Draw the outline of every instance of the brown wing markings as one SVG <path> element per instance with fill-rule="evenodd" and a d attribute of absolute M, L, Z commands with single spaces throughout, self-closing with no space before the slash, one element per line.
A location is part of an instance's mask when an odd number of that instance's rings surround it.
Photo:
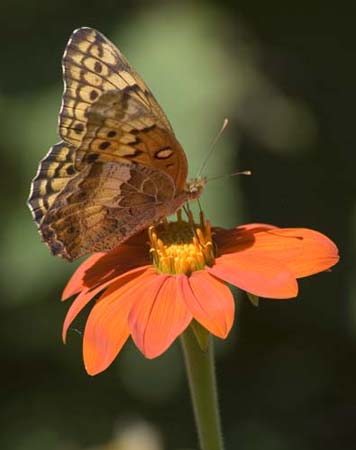
<path fill-rule="evenodd" d="M 97 127 L 91 140 L 98 140 L 103 141 L 98 145 L 99 149 L 105 150 L 109 147 L 108 143 L 113 144 L 121 144 L 120 148 L 122 151 L 122 158 L 136 158 L 144 153 L 149 157 L 152 166 L 153 164 L 152 157 L 146 142 L 137 135 L 156 131 L 157 126 L 154 124 L 148 127 L 143 121 L 136 120 L 136 126 L 138 121 L 142 123 L 142 129 L 134 129 L 130 123 L 122 121 L 124 127 L 126 124 L 126 129 L 130 129 L 130 132 L 122 133 L 118 135 L 118 131 L 113 137 L 108 137 L 108 133 L 112 133 L 114 130 L 110 130 L 107 134 L 103 133 L 103 129 Z M 110 157 L 114 159 L 118 156 L 117 153 L 113 153 L 109 151 L 105 151 L 105 155 L 108 159 Z M 159 143 L 160 133 L 155 134 L 159 137 L 156 141 L 152 139 L 155 145 Z M 100 135 L 105 134 L 105 136 Z M 138 147 L 140 146 L 144 149 Z"/>
<path fill-rule="evenodd" d="M 113 66 L 110 66 L 106 63 L 97 59 L 96 61 L 108 69 L 108 74 L 103 75 L 90 69 L 85 63 L 85 59 L 83 60 L 81 65 L 71 59 L 69 55 L 63 65 L 66 70 L 66 78 L 75 82 L 82 82 L 84 86 L 90 86 L 97 89 L 106 87 L 100 91 L 104 92 L 108 90 L 112 90 L 126 91 L 130 93 L 132 92 L 138 95 L 141 101 L 149 108 L 150 104 L 145 94 L 151 94 L 147 91 L 142 91 L 138 85 L 130 85 L 121 74 L 120 69 Z M 93 75 L 97 81 L 96 84 L 92 84 L 84 75 L 89 73 Z M 87 57 L 86 60 L 96 59 L 93 57 Z M 77 68 L 77 70 L 72 71 L 73 68 Z M 112 81 L 113 77 L 117 82 Z M 82 64 L 86 67 L 83 69 Z M 119 78 L 120 84 L 118 81 Z"/>
<path fill-rule="evenodd" d="M 107 227 L 113 225 L 107 217 L 107 210 L 103 205 L 95 203 L 94 199 L 97 192 L 100 187 L 102 168 L 103 164 L 88 165 L 70 181 L 57 198 L 51 209 L 47 213 L 40 227 L 40 231 L 44 239 L 50 248 L 53 254 L 58 255 L 70 260 L 74 259 L 80 256 L 81 252 L 88 253 L 94 245 L 94 236 L 88 235 L 85 231 L 90 225 L 101 224 L 96 232 L 98 240 L 101 238 L 102 234 Z M 129 171 L 126 169 L 126 176 L 129 177 Z"/>
<path fill-rule="evenodd" d="M 74 166 L 74 148 L 64 142 L 61 142 L 51 147 L 47 154 L 40 163 L 35 177 L 32 182 L 28 203 L 30 210 L 38 227 L 42 220 L 60 192 L 64 188 L 68 182 L 76 173 Z"/>
<path fill-rule="evenodd" d="M 115 161 L 121 162 L 126 159 L 164 171 L 174 179 L 178 190 L 184 190 L 187 174 L 187 164 L 185 155 L 181 146 L 170 131 L 159 126 L 155 116 L 142 104 L 125 92 L 109 91 L 102 94 L 98 100 L 88 109 L 86 115 L 88 121 L 85 134 L 77 154 L 76 162 L 78 169 L 86 162 L 87 153 L 99 155 L 97 160 L 106 162 Z M 109 132 L 113 133 L 113 137 L 106 137 Z"/>
<path fill-rule="evenodd" d="M 119 51 L 104 36 L 92 29 L 79 29 L 72 34 L 63 57 L 64 92 L 59 120 L 59 132 L 64 141 L 56 145 L 71 148 L 71 158 L 60 166 L 57 161 L 42 162 L 31 191 L 29 204 L 43 238 L 54 253 L 71 260 L 93 251 L 109 250 L 161 217 L 172 213 L 187 199 L 184 190 L 187 172 L 185 154 L 175 138 L 169 122 L 151 92 Z M 89 111 L 105 100 L 104 94 L 113 90 L 117 93 L 123 93 L 116 112 L 111 118 L 105 113 L 98 123 L 87 115 Z M 127 169 L 127 163 L 130 167 L 131 182 L 116 178 L 113 167 Z M 98 140 L 90 147 L 91 140 Z M 157 183 L 164 183 L 157 187 Z"/>
<path fill-rule="evenodd" d="M 85 122 L 84 117 L 75 113 L 76 104 L 68 105 L 68 100 L 77 100 L 70 91 L 71 85 L 77 83 L 84 91 L 80 98 L 91 96 L 85 88 L 89 86 L 104 92 L 112 88 L 129 92 L 143 104 L 154 112 L 162 126 L 172 131 L 170 124 L 153 95 L 139 76 L 132 68 L 118 49 L 107 39 L 97 31 L 89 28 L 83 28 L 74 31 L 68 42 L 63 58 L 63 75 L 65 87 L 60 115 L 65 106 L 67 107 L 66 115 L 59 119 L 59 131 L 62 138 L 77 145 L 80 140 L 78 135 L 74 136 L 70 131 L 72 125 L 71 118 L 81 119 Z M 101 70 L 95 72 L 95 64 L 100 64 Z M 85 76 L 90 74 L 92 81 Z M 106 73 L 102 70 L 106 68 Z M 67 109 L 72 109 L 71 113 Z"/>
<path fill-rule="evenodd" d="M 67 70 L 66 74 L 66 78 L 73 81 L 78 82 L 83 82 L 83 86 L 90 86 L 98 89 L 106 83 L 110 85 L 110 89 L 121 89 L 109 79 L 105 77 L 98 75 L 98 73 L 92 71 L 86 67 L 84 68 L 73 61 L 69 60 L 69 62 L 66 61 L 63 65 L 65 70 Z M 97 81 L 96 85 L 89 81 L 85 78 L 85 74 L 89 74 L 87 73 L 94 75 L 94 80 L 95 78 Z M 75 67 L 77 70 L 72 71 Z M 103 93 L 105 89 L 101 89 Z"/>
<path fill-rule="evenodd" d="M 129 133 L 125 133 L 122 128 L 125 124 L 125 114 L 128 115 L 128 102 L 129 96 L 115 91 L 110 91 L 103 94 L 93 106 L 89 108 L 87 113 L 88 121 L 87 131 L 83 139 L 83 144 L 79 150 L 78 155 L 79 162 L 87 151 L 100 153 L 100 150 L 106 150 L 104 159 L 108 160 L 110 156 L 114 156 L 122 158 L 127 153 L 135 153 L 128 144 L 138 141 L 133 135 L 131 139 Z M 136 116 L 146 113 L 140 103 L 138 114 L 136 111 Z M 114 154 L 107 149 L 113 143 L 115 151 Z M 113 134 L 113 137 L 108 138 L 107 135 L 109 132 Z M 151 117 L 151 123 L 154 124 L 154 119 Z M 126 152 L 122 151 L 126 147 Z M 119 151 L 118 147 L 122 149 Z"/>
<path fill-rule="evenodd" d="M 145 88 L 143 89 L 137 84 L 132 85 L 128 84 L 127 86 L 123 88 L 123 92 L 128 93 L 128 94 L 144 103 L 147 107 L 151 107 L 151 102 L 149 101 L 150 97 L 154 99 L 153 95 L 149 89 Z"/>
<path fill-rule="evenodd" d="M 88 62 L 93 58 L 90 54 L 92 44 L 85 49 L 86 53 L 81 50 L 81 42 L 79 36 L 86 33 L 81 32 L 74 32 L 68 43 L 66 50 L 63 57 L 63 74 L 65 86 L 60 116 L 63 112 L 63 118 L 60 118 L 59 127 L 62 137 L 74 143 L 80 142 L 79 136 L 75 136 L 69 131 L 72 124 L 69 119 L 69 128 L 65 120 L 65 116 L 70 119 L 74 117 L 84 119 L 80 117 L 74 112 L 78 107 L 77 99 L 86 100 L 90 100 L 90 94 L 95 90 L 97 95 L 101 92 L 111 88 L 115 89 L 127 87 L 127 82 L 119 75 L 120 83 L 112 83 L 111 78 L 119 76 L 115 72 L 116 66 L 110 66 L 107 62 L 97 59 L 96 62 L 107 68 L 107 76 L 100 75 L 95 71 L 90 69 Z M 112 53 L 116 64 L 120 55 Z M 86 31 L 90 33 L 96 33 L 90 30 Z M 70 103 L 71 99 L 75 102 L 71 105 Z M 74 93 L 71 87 L 75 86 Z M 87 107 L 92 103 L 87 102 Z M 91 78 L 87 78 L 91 73 Z M 93 102 L 95 98 L 91 98 Z M 112 48 L 113 52 L 116 49 Z M 64 108 L 67 108 L 66 113 Z"/>
<path fill-rule="evenodd" d="M 175 191 L 173 181 L 165 174 L 137 164 L 96 163 L 76 175 L 57 198 L 41 225 L 41 233 L 51 249 L 52 253 L 60 255 L 69 260 L 74 259 L 91 251 L 108 250 L 124 241 L 134 234 L 150 224 L 157 216 L 157 210 L 175 197 Z M 80 203 L 80 191 L 88 191 L 79 209 L 77 203 Z M 116 182 L 117 186 L 116 195 L 108 195 L 107 188 L 112 191 Z M 154 191 L 149 183 L 156 185 Z M 122 201 L 129 196 L 131 201 Z M 76 188 L 76 194 L 72 191 Z M 100 194 L 104 191 L 105 195 Z"/>
<path fill-rule="evenodd" d="M 63 99 L 62 104 L 68 107 L 72 107 L 77 102 L 79 97 L 81 103 L 88 105 L 88 108 L 93 102 L 95 100 L 101 95 L 102 91 L 96 87 L 88 84 L 87 86 L 82 86 L 78 85 L 77 87 L 71 87 L 67 89 L 66 95 Z M 85 88 L 90 88 L 89 91 Z"/>
<path fill-rule="evenodd" d="M 111 54 L 114 61 L 118 53 L 116 48 L 106 37 L 96 30 L 88 27 L 83 27 L 74 31 L 71 36 L 70 40 L 77 40 L 81 42 L 86 41 L 90 45 L 98 46 L 98 56 L 100 59 L 104 58 L 105 51 Z M 130 66 L 125 58 L 122 56 L 120 61 L 122 68 L 130 69 Z"/>
<path fill-rule="evenodd" d="M 88 49 L 89 54 L 91 49 L 100 43 L 106 50 L 110 52 L 114 62 L 110 64 L 103 59 L 104 55 L 99 55 L 99 58 L 91 56 L 94 59 L 101 64 L 104 63 L 112 72 L 112 74 L 118 75 L 126 87 L 116 86 L 120 89 L 124 89 L 135 90 L 137 94 L 144 103 L 149 106 L 150 104 L 147 97 L 152 96 L 151 92 L 139 76 L 130 65 L 122 53 L 104 36 L 99 32 L 95 30 L 87 28 L 82 30 L 81 34 L 87 37 L 83 38 L 91 44 Z"/>
<path fill-rule="evenodd" d="M 175 136 L 162 129 L 155 124 L 151 127 L 144 128 L 130 132 L 140 139 L 140 143 L 145 149 L 150 158 L 150 165 L 171 175 L 175 181 L 178 191 L 184 189 L 187 175 L 187 163 L 185 153 L 176 139 Z M 138 161 L 144 163 L 144 162 L 137 158 Z M 168 163 L 172 160 L 171 164 Z"/>
<path fill-rule="evenodd" d="M 99 229 L 95 232 L 99 236 L 103 232 L 102 228 L 108 225 L 106 220 L 104 207 L 93 206 L 87 207 L 83 210 L 81 215 L 78 213 L 74 215 L 61 218 L 59 222 L 55 222 L 51 225 L 43 224 L 41 228 L 41 233 L 44 239 L 51 250 L 52 254 L 61 256 L 69 260 L 72 260 L 92 251 L 93 241 L 88 235 L 83 235 L 82 230 L 82 223 L 85 219 L 86 222 L 91 221 L 93 227 L 95 223 Z M 77 216 L 77 220 L 73 219 Z"/>

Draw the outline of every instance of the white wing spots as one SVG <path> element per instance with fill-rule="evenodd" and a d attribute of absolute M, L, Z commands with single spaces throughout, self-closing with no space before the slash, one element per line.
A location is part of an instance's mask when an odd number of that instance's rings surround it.
<path fill-rule="evenodd" d="M 155 152 L 155 157 L 159 159 L 167 159 L 171 157 L 173 153 L 173 151 L 171 148 L 167 147 L 168 148 L 159 149 L 159 150 Z"/>

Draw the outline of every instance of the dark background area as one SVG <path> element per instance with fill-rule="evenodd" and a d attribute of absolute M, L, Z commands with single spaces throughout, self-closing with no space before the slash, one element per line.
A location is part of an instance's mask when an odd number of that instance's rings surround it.
<path fill-rule="evenodd" d="M 254 176 L 211 182 L 203 198 L 203 205 L 215 225 L 229 226 L 244 222 L 260 222 L 318 229 L 338 244 L 342 261 L 329 273 L 301 280 L 299 298 L 291 301 L 262 300 L 259 309 L 252 306 L 243 293 L 237 294 L 238 309 L 234 331 L 225 342 L 217 342 L 217 370 L 226 450 L 309 450 L 354 449 L 356 440 L 356 277 L 355 256 L 356 243 L 355 60 L 354 15 L 346 3 L 255 1 L 160 2 L 156 1 L 45 2 L 3 1 L 0 6 L 1 67 L 0 76 L 1 251 L 1 375 L 0 448 L 13 450 L 52 449 L 56 450 L 107 449 L 133 450 L 193 449 L 196 442 L 191 406 L 178 342 L 163 357 L 147 362 L 130 343 L 108 371 L 92 379 L 85 373 L 81 359 L 81 334 L 85 313 L 75 324 L 66 347 L 60 342 L 61 325 L 68 306 L 59 302 L 61 290 L 75 267 L 50 256 L 37 234 L 25 202 L 40 159 L 56 140 L 56 124 L 62 89 L 60 59 L 72 30 L 81 26 L 94 26 L 121 48 L 158 97 L 183 144 L 194 173 L 225 116 L 230 117 L 230 126 L 220 141 L 208 169 L 210 174 L 234 172 L 236 168 L 253 170 Z"/>

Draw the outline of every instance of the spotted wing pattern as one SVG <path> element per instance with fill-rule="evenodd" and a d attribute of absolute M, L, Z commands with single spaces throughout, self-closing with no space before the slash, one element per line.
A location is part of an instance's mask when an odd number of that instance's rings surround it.
<path fill-rule="evenodd" d="M 178 191 L 183 190 L 186 182 L 187 172 L 186 158 L 182 148 L 170 131 L 157 125 L 156 118 L 150 110 L 130 94 L 118 91 L 108 91 L 101 95 L 97 101 L 87 110 L 87 126 L 82 142 L 77 152 L 77 162 L 78 168 L 89 161 L 97 160 L 104 161 L 125 161 L 136 162 L 165 172 L 172 177 Z"/>
<path fill-rule="evenodd" d="M 164 173 L 141 165 L 129 163 L 96 163 L 87 166 L 70 180 L 55 200 L 39 225 L 41 233 L 54 255 L 60 255 L 70 260 L 76 259 L 90 252 L 110 250 L 120 242 L 124 241 L 137 232 L 163 217 L 174 212 L 170 209 L 175 203 L 175 188 L 171 178 Z"/>
<path fill-rule="evenodd" d="M 51 147 L 44 159 L 40 162 L 36 176 L 32 181 L 30 195 L 28 201 L 35 223 L 39 226 L 47 212 L 52 206 L 59 193 L 64 189 L 68 182 L 77 172 L 74 166 L 75 148 L 70 145 L 60 141 L 59 143 Z"/>
<path fill-rule="evenodd" d="M 86 129 L 86 111 L 102 93 L 112 90 L 123 91 L 129 93 L 155 114 L 157 124 L 173 133 L 170 123 L 151 92 L 139 76 L 129 64 L 126 59 L 116 47 L 98 31 L 90 28 L 81 28 L 73 32 L 68 42 L 63 58 L 63 76 L 65 86 L 59 120 L 59 132 L 63 140 L 79 146 Z"/>
<path fill-rule="evenodd" d="M 38 172 L 32 184 L 29 205 L 43 239 L 49 246 L 53 254 L 72 260 L 91 252 L 109 250 L 144 228 L 166 216 L 175 212 L 187 199 L 186 185 L 187 163 L 184 151 L 176 139 L 168 120 L 150 91 L 116 47 L 97 31 L 89 28 L 82 28 L 73 32 L 63 56 L 64 92 L 59 118 L 59 131 L 62 141 L 54 146 L 40 163 Z"/>

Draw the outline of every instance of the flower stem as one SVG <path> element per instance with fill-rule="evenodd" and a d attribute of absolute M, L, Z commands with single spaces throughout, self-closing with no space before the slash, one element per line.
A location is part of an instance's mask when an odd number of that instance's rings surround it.
<path fill-rule="evenodd" d="M 182 335 L 182 343 L 186 369 L 188 377 L 195 418 L 198 431 L 200 446 L 200 450 L 223 450 L 223 444 L 218 407 L 218 403 L 216 387 L 216 380 L 214 367 L 213 344 L 212 337 L 209 335 L 209 343 L 207 351 L 202 351 L 190 326 Z"/>

